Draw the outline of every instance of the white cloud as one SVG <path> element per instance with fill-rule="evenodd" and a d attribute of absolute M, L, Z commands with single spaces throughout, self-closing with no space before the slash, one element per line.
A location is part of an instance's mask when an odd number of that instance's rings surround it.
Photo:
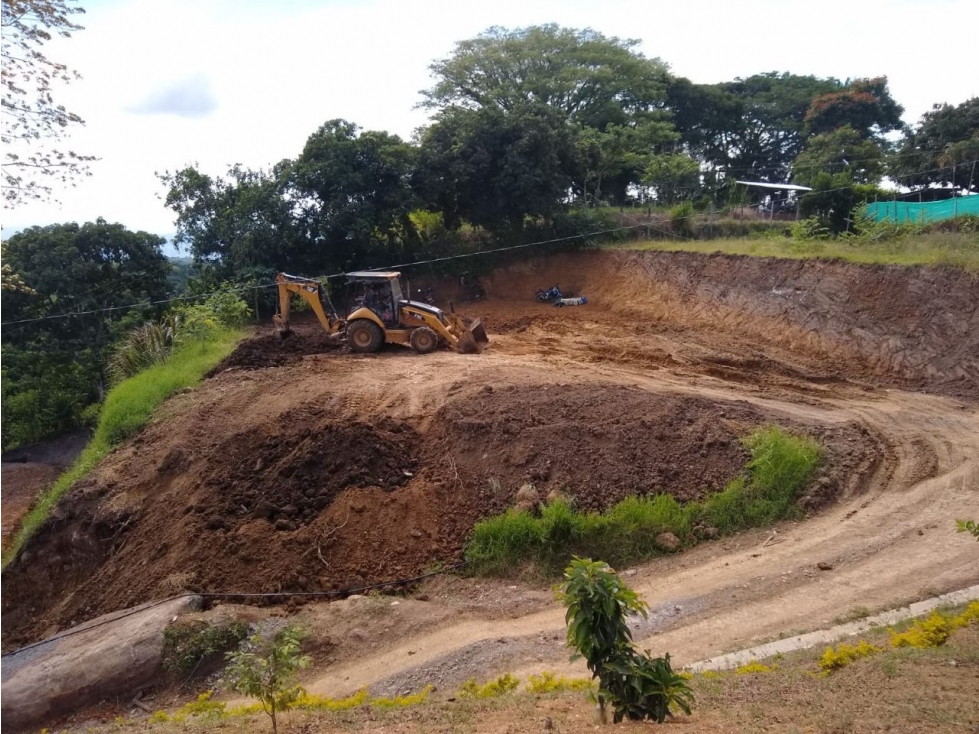
<path fill-rule="evenodd" d="M 436 0 L 292 1 L 172 0 L 164 4 L 140 0 L 82 1 L 90 11 L 80 20 L 86 28 L 70 39 L 51 42 L 49 55 L 78 69 L 85 78 L 65 89 L 59 99 L 87 121 L 70 139 L 73 150 L 101 156 L 90 178 L 60 194 L 62 206 L 33 204 L 5 213 L 5 227 L 105 217 L 133 228 L 172 233 L 173 217 L 158 198 L 163 191 L 153 172 L 195 163 L 217 175 L 236 162 L 257 168 L 299 154 L 308 136 L 327 119 L 342 117 L 370 129 L 383 129 L 408 138 L 427 118 L 416 106 L 420 90 L 429 86 L 428 63 L 451 52 L 454 42 L 473 36 L 492 25 L 521 26 L 549 22 L 575 27 L 591 27 L 606 34 L 643 40 L 642 52 L 668 61 L 674 72 L 705 84 L 772 70 L 843 78 L 888 74 L 893 95 L 906 109 L 905 120 L 913 122 L 935 102 L 959 103 L 979 93 L 976 76 L 953 66 L 942 72 L 926 47 L 957 29 L 979 28 L 979 3 L 972 0 L 746 0 L 738 3 L 654 0 L 555 0 L 464 3 Z M 174 114 L 136 114 L 134 110 L 168 112 Z"/>
<path fill-rule="evenodd" d="M 126 111 L 138 114 L 165 114 L 191 118 L 204 117 L 215 111 L 217 102 L 214 96 L 209 79 L 203 74 L 199 73 L 191 77 L 174 81 L 152 92 L 140 102 L 127 108 Z"/>

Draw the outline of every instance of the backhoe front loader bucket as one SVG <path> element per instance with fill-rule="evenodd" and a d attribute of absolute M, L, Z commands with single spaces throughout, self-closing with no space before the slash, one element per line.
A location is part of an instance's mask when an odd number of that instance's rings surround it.
<path fill-rule="evenodd" d="M 457 351 L 462 354 L 480 353 L 488 342 L 488 337 L 484 328 L 480 320 L 476 319 L 469 327 L 460 329 L 460 334 L 458 338 Z"/>
<path fill-rule="evenodd" d="M 483 325 L 482 324 L 480 319 L 476 319 L 469 327 L 469 332 L 472 336 L 475 342 L 481 345 L 486 345 L 489 341 L 488 336 Z"/>

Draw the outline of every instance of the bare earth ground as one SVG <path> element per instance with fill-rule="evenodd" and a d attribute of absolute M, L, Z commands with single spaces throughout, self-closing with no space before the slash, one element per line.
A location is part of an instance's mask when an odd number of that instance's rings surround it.
<path fill-rule="evenodd" d="M 4 547 L 16 532 L 23 517 L 29 510 L 38 494 L 44 490 L 71 464 L 87 443 L 89 432 L 78 432 L 61 438 L 14 450 L 3 455 L 2 472 L 2 542 Z"/>
<path fill-rule="evenodd" d="M 708 543 L 636 568 L 629 581 L 653 607 L 651 619 L 636 631 L 640 643 L 684 663 L 830 623 L 848 610 L 884 608 L 979 582 L 979 544 L 954 532 L 953 519 L 979 512 L 979 280 L 951 271 L 645 253 L 598 253 L 513 269 L 485 281 L 490 301 L 465 305 L 467 315 L 484 317 L 493 341 L 481 356 L 441 352 L 424 357 L 394 347 L 377 355 L 307 354 L 294 345 L 278 355 L 274 342 L 161 409 L 155 422 L 77 488 L 3 576 L 4 647 L 8 648 L 110 610 L 188 588 L 207 591 L 327 590 L 406 575 L 455 559 L 474 519 L 507 506 L 522 481 L 581 494 L 588 506 L 604 506 L 630 492 L 668 491 L 689 497 L 738 467 L 736 437 L 760 422 L 775 421 L 824 438 L 838 472 L 823 476 L 834 503 L 800 522 L 756 532 Z M 449 690 L 471 676 L 569 669 L 563 643 L 563 613 L 540 583 L 440 579 L 422 586 L 411 599 L 365 598 L 272 611 L 296 614 L 313 631 L 319 653 L 304 685 L 313 693 L 341 695 L 369 685 L 377 693 L 417 689 L 430 682 Z M 559 310 L 529 300 L 552 281 L 589 296 L 589 306 Z M 815 509 L 828 498 L 811 497 Z"/>

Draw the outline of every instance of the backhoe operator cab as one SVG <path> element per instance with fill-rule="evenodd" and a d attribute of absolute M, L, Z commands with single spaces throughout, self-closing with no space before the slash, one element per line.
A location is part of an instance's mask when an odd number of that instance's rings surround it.
<path fill-rule="evenodd" d="M 400 271 L 361 271 L 347 274 L 347 283 L 353 290 L 352 312 L 342 320 L 330 306 L 331 314 L 325 312 L 319 281 L 282 274 L 277 277 L 279 292 L 279 311 L 273 319 L 281 336 L 289 335 L 289 315 L 291 294 L 298 294 L 306 300 L 327 332 L 342 337 L 354 352 L 376 352 L 387 342 L 409 346 L 421 354 L 432 352 L 442 344 L 447 344 L 463 353 L 479 352 L 489 339 L 478 318 L 469 328 L 455 312 L 448 313 L 428 304 L 409 300 L 404 297 L 400 282 Z"/>

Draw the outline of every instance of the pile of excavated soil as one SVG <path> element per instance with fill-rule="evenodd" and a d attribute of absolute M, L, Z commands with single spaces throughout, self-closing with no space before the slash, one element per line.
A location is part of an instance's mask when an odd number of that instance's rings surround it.
<path fill-rule="evenodd" d="M 344 344 L 321 329 L 307 327 L 300 329 L 296 329 L 297 333 L 288 338 L 283 339 L 276 334 L 265 334 L 243 340 L 232 353 L 208 373 L 209 377 L 230 369 L 250 370 L 282 366 L 298 361 L 307 356 L 335 351 L 343 348 Z"/>
<path fill-rule="evenodd" d="M 337 415 L 333 402 L 303 404 L 250 426 L 230 420 L 223 435 L 207 435 L 214 410 L 184 413 L 180 432 L 162 423 L 149 426 L 126 451 L 119 452 L 71 492 L 3 576 L 3 641 L 9 647 L 100 614 L 187 589 L 208 592 L 257 592 L 333 590 L 414 575 L 434 563 L 456 561 L 474 521 L 512 506 L 517 488 L 529 480 L 545 495 L 551 488 L 570 494 L 583 509 L 602 509 L 630 494 L 666 492 L 686 500 L 722 486 L 742 469 L 746 456 L 737 438 L 767 417 L 746 404 L 652 393 L 632 387 L 543 384 L 536 386 L 459 389 L 443 404 L 426 432 L 389 417 L 353 420 Z M 855 428 L 837 427 L 830 439 L 854 453 L 853 467 L 866 462 L 865 439 Z M 844 485 L 835 480 L 819 491 L 837 493 Z"/>

